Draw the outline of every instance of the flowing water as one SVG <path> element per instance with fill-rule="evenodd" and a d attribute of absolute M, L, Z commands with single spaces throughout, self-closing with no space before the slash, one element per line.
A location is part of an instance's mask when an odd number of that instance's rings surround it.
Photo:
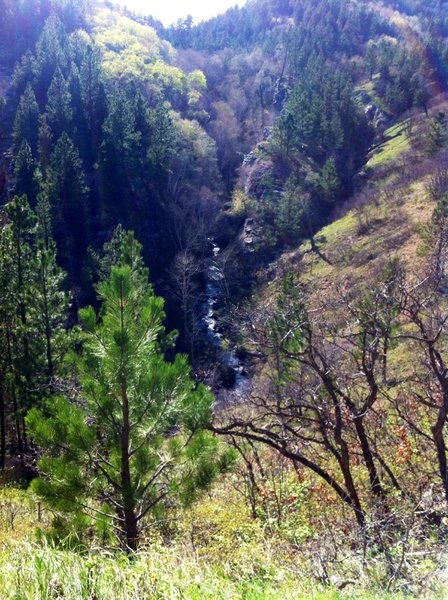
<path fill-rule="evenodd" d="M 205 288 L 199 304 L 199 322 L 208 343 L 216 352 L 218 362 L 230 369 L 234 375 L 234 383 L 231 389 L 225 391 L 223 395 L 241 396 L 248 387 L 248 378 L 243 363 L 239 357 L 235 347 L 225 348 L 225 341 L 222 334 L 219 330 L 219 323 L 217 313 L 219 306 L 223 304 L 225 296 L 224 285 L 224 275 L 219 264 L 219 257 L 221 249 L 212 238 L 208 238 L 212 255 L 205 259 L 204 270 Z"/>

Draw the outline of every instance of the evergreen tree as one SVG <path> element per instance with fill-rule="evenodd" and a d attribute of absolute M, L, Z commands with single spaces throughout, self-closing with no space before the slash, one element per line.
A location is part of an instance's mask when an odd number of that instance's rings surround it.
<path fill-rule="evenodd" d="M 173 155 L 176 142 L 176 133 L 170 111 L 169 105 L 165 103 L 160 103 L 156 108 L 149 113 L 149 135 L 147 156 L 149 161 L 151 179 L 156 181 L 159 186 L 165 186 L 170 168 L 170 163 Z"/>
<path fill-rule="evenodd" d="M 10 228 L 3 227 L 0 231 L 0 343 L 3 350 L 0 354 L 0 469 L 4 469 L 6 464 L 7 442 L 8 432 L 10 439 L 14 438 L 16 446 L 19 452 L 23 452 L 22 433 L 22 425 L 19 414 L 17 397 L 15 388 L 14 371 L 12 360 L 12 351 L 13 333 L 16 322 L 16 308 L 13 290 L 13 282 L 12 278 L 13 268 L 12 241 Z"/>
<path fill-rule="evenodd" d="M 85 330 L 83 350 L 75 362 L 81 386 L 80 399 L 74 402 L 66 396 L 51 400 L 45 411 L 33 410 L 27 420 L 34 439 L 46 452 L 40 463 L 40 470 L 45 475 L 34 483 L 34 490 L 61 512 L 83 513 L 98 519 L 109 520 L 119 536 L 122 548 L 133 551 L 137 549 L 146 518 L 151 514 L 160 515 L 165 502 L 177 498 L 184 502 L 192 501 L 198 490 L 208 486 L 228 457 L 218 455 L 216 441 L 203 430 L 211 417 L 212 395 L 204 386 L 195 384 L 190 377 L 190 370 L 186 357 L 178 356 L 170 363 L 164 359 L 163 299 L 155 296 L 148 282 L 147 270 L 141 267 L 140 248 L 132 235 L 126 235 L 120 262 L 112 268 L 109 278 L 98 285 L 98 292 L 103 308 L 98 316 L 92 308 L 83 309 L 79 314 Z"/>
<path fill-rule="evenodd" d="M 341 191 L 341 185 L 336 166 L 335 160 L 331 158 L 326 161 L 322 171 L 320 179 L 320 183 L 322 190 L 322 195 L 327 202 L 334 202 L 338 199 L 338 195 Z"/>
<path fill-rule="evenodd" d="M 137 127 L 136 97 L 131 95 L 131 90 L 115 89 L 110 97 L 107 117 L 103 126 L 102 162 L 103 188 L 104 203 L 107 202 L 105 209 L 109 214 L 113 223 L 122 222 L 126 227 L 130 224 L 133 217 L 137 217 L 136 221 L 142 219 L 144 215 L 142 208 L 139 204 L 140 199 L 147 200 L 143 177 L 147 167 L 144 148 L 142 142 L 142 133 Z"/>
<path fill-rule="evenodd" d="M 93 147 L 92 150 L 95 155 L 98 150 L 101 128 L 106 112 L 106 105 L 104 89 L 102 78 L 101 58 L 98 47 L 88 45 L 80 66 L 80 88 L 84 112 Z"/>
<path fill-rule="evenodd" d="M 38 241 L 47 249 L 50 247 L 53 239 L 53 232 L 51 211 L 51 207 L 49 202 L 47 193 L 45 192 L 40 194 L 36 208 L 36 215 L 38 219 Z"/>
<path fill-rule="evenodd" d="M 12 78 L 12 85 L 18 97 L 24 93 L 28 85 L 29 84 L 34 83 L 36 67 L 36 59 L 29 49 L 20 59 L 15 66 Z"/>
<path fill-rule="evenodd" d="M 42 32 L 36 45 L 36 63 L 35 70 L 37 78 L 36 88 L 39 104 L 41 107 L 46 104 L 47 93 L 56 71 L 57 67 L 66 72 L 67 62 L 65 47 L 67 40 L 66 32 L 62 23 L 57 16 L 52 15 L 46 22 Z"/>
<path fill-rule="evenodd" d="M 83 259 L 86 249 L 88 225 L 87 200 L 87 188 L 78 151 L 67 134 L 63 133 L 56 145 L 50 161 L 50 170 L 48 176 L 48 199 L 51 206 L 54 228 L 54 235 L 60 254 L 61 261 L 70 273 L 76 277 L 80 275 Z"/>
<path fill-rule="evenodd" d="M 299 235 L 303 232 L 305 205 L 306 207 L 306 197 L 303 197 L 299 190 L 300 190 L 299 184 L 293 176 L 287 183 L 282 194 L 279 198 L 275 211 L 275 218 L 274 222 L 277 235 L 280 240 L 287 244 L 297 242 Z"/>
<path fill-rule="evenodd" d="M 47 122 L 51 129 L 54 139 L 59 139 L 64 132 L 70 134 L 72 123 L 73 114 L 71 106 L 72 98 L 68 83 L 64 77 L 58 66 L 48 91 L 48 101 L 46 106 Z"/>
<path fill-rule="evenodd" d="M 53 136 L 50 128 L 47 121 L 47 117 L 45 114 L 40 116 L 39 121 L 39 134 L 38 143 L 40 166 L 42 172 L 45 176 L 50 163 L 51 151 Z"/>
<path fill-rule="evenodd" d="M 36 155 L 37 150 L 39 122 L 39 109 L 34 92 L 30 83 L 28 83 L 24 93 L 20 99 L 15 118 L 13 132 L 13 137 L 14 145 L 17 151 L 20 149 L 23 141 L 27 141 L 33 154 Z"/>
<path fill-rule="evenodd" d="M 440 112 L 435 116 L 430 118 L 428 122 L 427 131 L 425 137 L 425 150 L 427 154 L 431 156 L 434 155 L 446 145 L 448 141 L 448 123 L 447 118 L 444 112 Z"/>
<path fill-rule="evenodd" d="M 38 169 L 37 162 L 34 160 L 30 146 L 25 139 L 21 146 L 15 162 L 14 170 L 15 182 L 15 191 L 18 196 L 26 195 L 32 208 L 36 206 L 37 199 L 41 186 L 41 174 Z"/>
<path fill-rule="evenodd" d="M 33 324 L 30 314 L 30 306 L 34 293 L 33 245 L 35 237 L 36 218 L 29 206 L 26 196 L 20 196 L 13 199 L 5 208 L 8 225 L 1 230 L 4 245 L 2 270 L 7 277 L 6 287 L 3 291 L 5 300 L 4 315 L 6 326 L 6 350 L 8 366 L 8 392 L 12 400 L 12 406 L 16 421 L 17 449 L 22 456 L 27 447 L 27 440 L 24 422 L 25 413 L 32 406 L 34 395 L 34 377 L 36 370 L 36 361 L 39 356 L 38 342 L 33 334 Z"/>
<path fill-rule="evenodd" d="M 36 275 L 35 288 L 32 309 L 36 331 L 44 350 L 45 359 L 43 360 L 41 380 L 43 386 L 51 386 L 47 389 L 52 389 L 54 378 L 58 372 L 64 357 L 69 349 L 69 344 L 74 338 L 67 333 L 66 326 L 69 309 L 69 294 L 64 289 L 65 274 L 56 262 L 56 248 L 53 240 L 47 236 L 46 231 L 42 228 L 37 245 L 35 257 L 35 271 Z"/>
<path fill-rule="evenodd" d="M 15 431 L 10 433 L 12 455 L 16 450 L 23 459 L 28 447 L 24 417 L 31 407 L 37 405 L 51 392 L 54 379 L 60 371 L 63 358 L 68 348 L 69 337 L 65 330 L 68 316 L 68 297 L 62 286 L 64 275 L 56 263 L 55 247 L 48 232 L 48 221 L 43 197 L 39 202 L 39 213 L 41 221 L 37 220 L 24 195 L 15 198 L 6 206 L 4 216 L 8 222 L 0 231 L 0 340 L 3 350 L 0 357 L 0 464 L 4 464 L 6 448 L 6 429 L 5 424 L 8 420 L 15 423 Z"/>

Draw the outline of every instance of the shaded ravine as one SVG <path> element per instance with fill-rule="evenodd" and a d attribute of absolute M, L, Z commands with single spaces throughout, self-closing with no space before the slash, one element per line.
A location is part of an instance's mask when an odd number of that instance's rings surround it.
<path fill-rule="evenodd" d="M 205 287 L 198 304 L 198 317 L 200 329 L 203 333 L 207 344 L 215 351 L 217 363 L 231 370 L 234 376 L 234 384 L 228 388 L 222 388 L 217 395 L 220 400 L 233 397 L 238 398 L 242 397 L 249 387 L 249 380 L 244 363 L 238 356 L 237 348 L 232 345 L 229 349 L 225 349 L 225 338 L 219 330 L 219 323 L 217 310 L 224 302 L 225 295 L 223 286 L 224 282 L 224 275 L 219 265 L 219 257 L 221 249 L 212 238 L 207 238 L 211 252 L 209 257 L 204 260 L 204 266 L 203 275 L 205 283 Z"/>

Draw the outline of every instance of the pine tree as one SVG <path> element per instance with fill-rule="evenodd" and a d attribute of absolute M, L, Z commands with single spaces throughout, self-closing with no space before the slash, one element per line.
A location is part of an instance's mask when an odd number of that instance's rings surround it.
<path fill-rule="evenodd" d="M 72 96 L 70 92 L 69 85 L 62 73 L 58 66 L 48 91 L 48 101 L 46 106 L 47 120 L 55 140 L 59 138 L 65 132 L 70 135 L 71 130 L 73 114 L 71 106 Z"/>
<path fill-rule="evenodd" d="M 69 349 L 69 345 L 74 339 L 74 333 L 69 334 L 66 328 L 70 305 L 70 295 L 65 289 L 66 274 L 59 266 L 56 259 L 57 251 L 52 235 L 50 206 L 46 195 L 42 194 L 36 210 L 37 222 L 34 266 L 35 278 L 35 292 L 32 305 L 33 318 L 37 336 L 44 350 L 45 358 L 42 362 L 42 370 L 40 377 L 43 386 L 52 388 L 55 376 L 60 372 L 63 360 Z"/>
<path fill-rule="evenodd" d="M 425 137 L 425 150 L 428 155 L 433 156 L 447 144 L 448 140 L 448 121 L 444 112 L 440 112 L 435 116 L 430 118 L 428 122 L 427 131 Z"/>
<path fill-rule="evenodd" d="M 93 153 L 96 154 L 98 150 L 100 137 L 101 126 L 104 120 L 106 111 L 106 106 L 104 90 L 102 79 L 101 59 L 99 49 L 96 47 L 88 46 L 82 61 L 80 71 L 80 76 L 81 96 L 83 104 L 84 112 L 93 146 Z"/>
<path fill-rule="evenodd" d="M 13 139 L 15 148 L 18 151 L 24 141 L 27 141 L 33 154 L 36 155 L 37 150 L 39 122 L 39 109 L 34 92 L 30 83 L 28 83 L 24 93 L 20 99 L 15 118 L 13 132 Z"/>
<path fill-rule="evenodd" d="M 288 182 L 282 195 L 278 200 L 278 204 L 275 208 L 275 228 L 278 236 L 284 243 L 289 244 L 297 241 L 301 232 L 303 231 L 303 218 L 305 201 L 299 191 L 300 189 L 293 178 L 293 181 Z"/>
<path fill-rule="evenodd" d="M 15 66 L 12 79 L 12 85 L 18 97 L 24 93 L 28 85 L 35 81 L 36 59 L 29 49 L 20 59 Z"/>
<path fill-rule="evenodd" d="M 56 253 L 49 229 L 44 196 L 39 199 L 39 221 L 31 209 L 25 196 L 16 197 L 6 206 L 4 216 L 6 224 L 0 231 L 0 342 L 4 351 L 0 354 L 0 463 L 4 465 L 6 449 L 6 421 L 15 421 L 15 433 L 11 435 L 11 452 L 17 451 L 23 460 L 27 448 L 27 435 L 24 418 L 30 408 L 37 405 L 52 391 L 54 379 L 60 371 L 63 359 L 67 351 L 70 338 L 65 329 L 68 317 L 68 295 L 63 289 L 64 274 L 56 263 Z"/>
<path fill-rule="evenodd" d="M 46 451 L 39 464 L 43 478 L 34 482 L 34 490 L 49 501 L 58 511 L 76 514 L 81 512 L 97 519 L 108 520 L 118 534 L 123 550 L 136 551 L 149 514 L 160 515 L 166 500 L 192 501 L 198 490 L 207 488 L 219 469 L 227 465 L 228 456 L 217 453 L 217 441 L 203 430 L 211 417 L 212 396 L 208 389 L 192 381 L 186 356 L 177 356 L 172 363 L 164 359 L 163 299 L 155 296 L 147 278 L 147 270 L 141 266 L 140 248 L 132 235 L 126 235 L 119 264 L 112 267 L 109 278 L 98 285 L 98 293 L 103 306 L 98 316 L 92 307 L 80 311 L 80 317 L 84 328 L 83 351 L 75 362 L 81 386 L 80 398 L 74 402 L 67 397 L 52 398 L 45 411 L 32 410 L 27 421 L 35 441 Z"/>
<path fill-rule="evenodd" d="M 37 202 L 37 197 L 41 188 L 41 175 L 36 162 L 33 157 L 30 145 L 24 140 L 21 146 L 15 162 L 14 170 L 15 182 L 15 192 L 17 196 L 26 195 L 30 203 L 31 207 L 35 207 Z"/>
<path fill-rule="evenodd" d="M 62 22 L 55 16 L 53 15 L 47 19 L 43 30 L 36 45 L 36 62 L 35 71 L 37 76 L 36 91 L 40 107 L 45 105 L 48 90 L 56 71 L 57 67 L 61 68 L 65 73 L 67 58 L 65 48 L 67 37 Z"/>
<path fill-rule="evenodd" d="M 13 271 L 12 244 L 11 230 L 4 227 L 0 232 L 0 343 L 3 350 L 0 354 L 0 469 L 4 470 L 6 462 L 7 442 L 8 429 L 11 438 L 15 437 L 15 443 L 20 453 L 23 449 L 22 438 L 22 425 L 20 420 L 14 382 L 14 373 L 12 361 L 12 340 L 16 317 L 15 303 L 11 275 Z M 15 434 L 10 433 L 14 426 Z"/>
<path fill-rule="evenodd" d="M 335 162 L 334 158 L 329 158 L 326 162 L 322 170 L 320 181 L 323 197 L 328 202 L 332 202 L 336 201 L 341 191 L 341 184 Z"/>
<path fill-rule="evenodd" d="M 148 117 L 149 135 L 147 155 L 149 162 L 149 172 L 152 180 L 156 182 L 159 187 L 166 185 L 167 180 L 170 168 L 170 163 L 175 150 L 176 138 L 176 133 L 172 117 L 171 118 L 169 107 L 166 103 L 160 103 L 155 109 L 150 111 Z"/>
<path fill-rule="evenodd" d="M 86 203 L 87 199 L 87 189 L 78 150 L 65 132 L 56 145 L 50 161 L 50 169 L 48 175 L 48 198 L 52 211 L 54 235 L 59 251 L 62 265 L 75 277 L 79 276 L 86 248 L 88 224 Z"/>
<path fill-rule="evenodd" d="M 130 213 L 135 208 L 135 201 L 142 191 L 142 159 L 145 159 L 141 139 L 143 134 L 137 129 L 135 103 L 135 98 L 132 98 L 127 90 L 117 89 L 111 94 L 108 115 L 103 126 L 102 165 L 104 194 L 108 201 L 109 209 L 113 207 L 117 213 L 112 220 L 116 221 L 121 220 L 125 225 L 129 223 Z"/>
<path fill-rule="evenodd" d="M 30 317 L 30 302 L 34 294 L 33 285 L 34 276 L 32 247 L 35 237 L 36 218 L 29 206 L 26 196 L 21 196 L 13 199 L 4 209 L 8 223 L 1 231 L 4 249 L 2 271 L 7 280 L 3 291 L 5 304 L 3 317 L 6 325 L 5 338 L 5 347 L 8 366 L 8 390 L 16 422 L 17 449 L 22 457 L 27 447 L 27 440 L 24 422 L 25 413 L 32 406 L 34 391 L 33 378 L 36 371 L 36 360 L 39 356 L 39 349 L 35 347 L 37 341 L 32 332 L 32 321 Z"/>
<path fill-rule="evenodd" d="M 51 150 L 52 145 L 53 137 L 52 133 L 47 121 L 47 115 L 40 115 L 39 122 L 39 126 L 38 149 L 40 164 L 40 168 L 44 176 L 45 176 L 48 168 L 50 164 Z"/>

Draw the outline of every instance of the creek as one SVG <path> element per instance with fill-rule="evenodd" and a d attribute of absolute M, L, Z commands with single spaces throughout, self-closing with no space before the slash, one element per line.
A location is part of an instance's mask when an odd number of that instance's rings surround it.
<path fill-rule="evenodd" d="M 232 386 L 218 393 L 219 397 L 227 396 L 241 397 L 250 385 L 243 361 L 238 356 L 237 348 L 232 344 L 227 348 L 228 341 L 220 331 L 218 309 L 224 305 L 225 295 L 225 277 L 219 262 L 221 250 L 212 237 L 206 240 L 210 246 L 210 256 L 205 258 L 203 275 L 205 283 L 204 290 L 200 298 L 198 306 L 198 317 L 200 329 L 204 334 L 206 342 L 215 353 L 217 363 L 230 370 L 234 377 L 234 381 Z"/>

